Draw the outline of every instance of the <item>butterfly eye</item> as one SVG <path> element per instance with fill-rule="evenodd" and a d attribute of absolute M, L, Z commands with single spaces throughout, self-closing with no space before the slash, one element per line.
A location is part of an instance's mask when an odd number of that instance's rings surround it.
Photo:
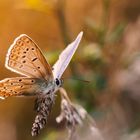
<path fill-rule="evenodd" d="M 57 86 L 61 83 L 60 82 L 56 77 L 56 84 Z"/>

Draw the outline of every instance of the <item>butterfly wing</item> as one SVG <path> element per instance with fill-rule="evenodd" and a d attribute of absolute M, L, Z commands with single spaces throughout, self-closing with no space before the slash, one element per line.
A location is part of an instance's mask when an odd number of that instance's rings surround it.
<path fill-rule="evenodd" d="M 30 77 L 39 78 L 43 78 L 47 80 L 49 79 L 53 79 L 52 71 L 50 66 L 43 55 L 41 51 L 38 47 L 33 41 L 33 40 L 26 35 L 24 34 L 23 34 L 16 38 L 14 42 L 10 47 L 7 54 L 5 66 L 12 71 L 13 71 L 22 75 L 25 75 Z"/>
<path fill-rule="evenodd" d="M 63 73 L 67 67 L 70 61 L 76 50 L 77 49 L 82 37 L 83 33 L 84 32 L 80 32 L 76 39 L 70 44 L 69 44 L 65 50 L 60 54 L 58 61 L 54 64 L 53 68 L 53 72 L 54 78 L 61 78 L 61 77 Z"/>
<path fill-rule="evenodd" d="M 21 96 L 25 95 L 28 96 L 32 96 L 38 94 L 40 91 L 41 93 L 41 83 L 45 82 L 44 81 L 40 79 L 34 78 L 18 77 L 14 78 L 7 78 L 1 81 L 0 82 L 0 98 L 3 99 L 4 99 L 10 96 Z"/>

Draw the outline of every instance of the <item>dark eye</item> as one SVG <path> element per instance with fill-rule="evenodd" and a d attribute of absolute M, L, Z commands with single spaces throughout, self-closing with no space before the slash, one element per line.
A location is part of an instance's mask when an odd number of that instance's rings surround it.
<path fill-rule="evenodd" d="M 58 79 L 56 79 L 56 85 L 59 85 L 60 83 Z"/>

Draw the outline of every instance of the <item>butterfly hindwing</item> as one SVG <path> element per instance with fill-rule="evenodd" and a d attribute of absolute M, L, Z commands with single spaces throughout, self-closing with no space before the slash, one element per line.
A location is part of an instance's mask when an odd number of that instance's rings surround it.
<path fill-rule="evenodd" d="M 39 79 L 35 78 L 18 77 L 17 77 L 15 78 L 7 78 L 1 81 L 0 82 L 0 98 L 2 99 L 6 98 L 10 96 L 21 96 L 25 95 L 28 96 L 32 96 L 38 94 L 38 92 L 42 91 L 41 90 L 41 86 L 40 86 L 43 81 Z"/>
<path fill-rule="evenodd" d="M 9 50 L 7 54 L 6 63 L 6 67 L 11 70 L 20 74 L 25 75 L 31 77 L 38 78 L 42 78 L 47 80 L 49 79 L 53 79 L 52 71 L 50 66 L 43 55 L 41 51 L 35 43 L 27 35 L 23 34 L 16 38 L 14 42 L 9 49 Z"/>

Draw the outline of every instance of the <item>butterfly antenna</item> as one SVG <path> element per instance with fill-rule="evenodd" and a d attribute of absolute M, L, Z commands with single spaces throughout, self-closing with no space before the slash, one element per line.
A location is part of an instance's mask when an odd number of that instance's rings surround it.
<path fill-rule="evenodd" d="M 68 78 L 64 77 L 66 78 L 62 77 L 63 81 L 65 79 L 69 79 L 76 80 L 87 83 L 91 83 L 89 82 L 91 81 L 82 79 L 76 78 Z"/>

